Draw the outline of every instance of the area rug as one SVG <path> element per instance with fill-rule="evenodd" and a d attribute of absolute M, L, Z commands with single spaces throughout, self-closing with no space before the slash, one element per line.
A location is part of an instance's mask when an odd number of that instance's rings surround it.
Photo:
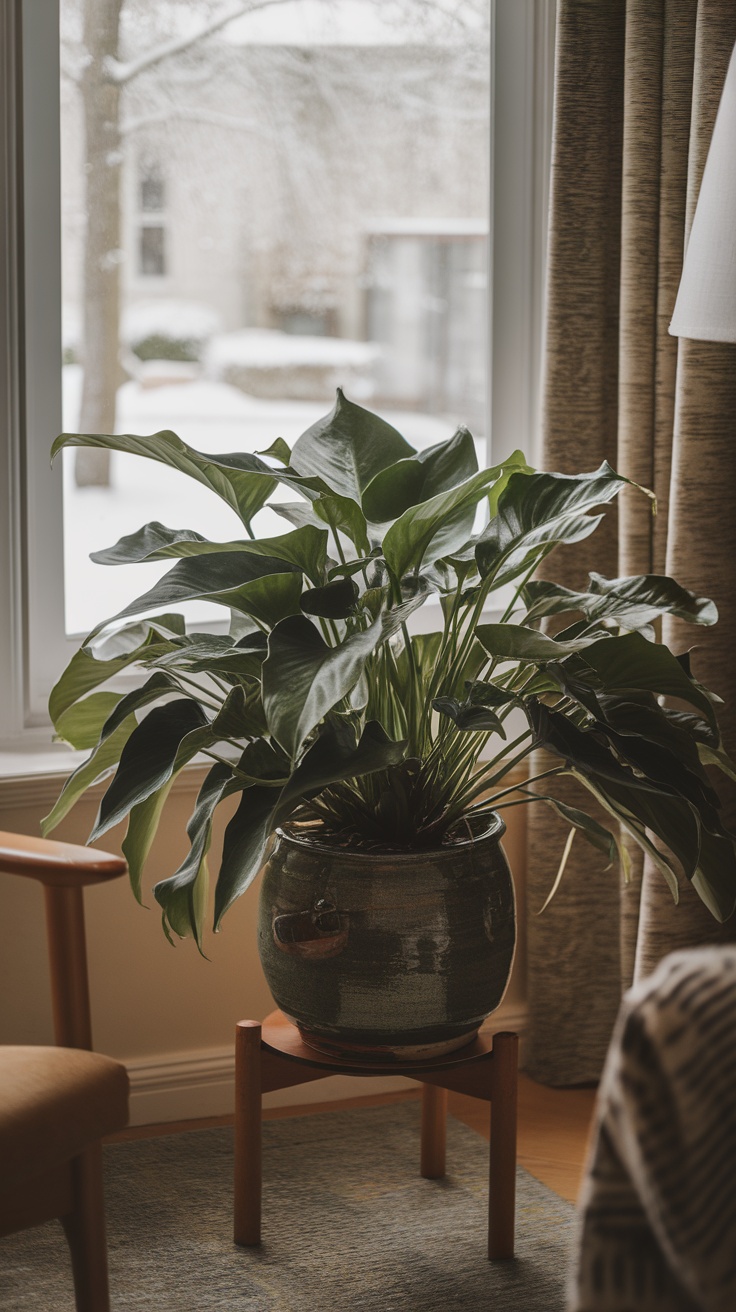
<path fill-rule="evenodd" d="M 448 1118 L 448 1173 L 444 1181 L 427 1181 L 418 1176 L 419 1108 L 415 1102 L 267 1121 L 264 1125 L 263 1243 L 261 1249 L 241 1249 L 232 1243 L 232 1130 L 211 1129 L 113 1145 L 105 1150 L 110 1279 L 113 1312 L 445 1312 L 457 1308 L 467 1312 L 563 1312 L 566 1267 L 574 1224 L 574 1209 L 520 1169 L 517 1202 L 517 1258 L 493 1264 L 486 1259 L 488 1144 L 452 1117 Z M 74 1312 L 68 1253 L 58 1222 L 0 1241 L 0 1307 L 5 1312 Z"/>

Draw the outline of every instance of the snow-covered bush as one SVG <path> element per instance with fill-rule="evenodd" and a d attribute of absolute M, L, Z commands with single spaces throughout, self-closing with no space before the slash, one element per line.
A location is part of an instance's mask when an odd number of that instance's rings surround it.
<path fill-rule="evenodd" d="M 361 400 L 369 399 L 375 391 L 375 369 L 382 350 L 377 344 L 337 338 L 291 334 L 276 330 L 245 329 L 236 332 L 219 335 L 211 340 L 205 354 L 205 368 L 208 376 L 228 383 L 253 396 L 272 399 L 320 400 L 332 397 L 337 387 L 344 387 Z"/>
<path fill-rule="evenodd" d="M 205 304 L 174 299 L 163 299 L 133 303 L 123 311 L 121 327 L 121 342 L 138 358 L 145 361 L 156 359 L 191 362 L 199 361 L 208 342 L 222 325 L 217 312 Z"/>

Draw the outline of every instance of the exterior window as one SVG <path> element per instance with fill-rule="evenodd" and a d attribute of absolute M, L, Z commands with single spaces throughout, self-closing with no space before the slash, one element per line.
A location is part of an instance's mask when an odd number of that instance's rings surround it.
<path fill-rule="evenodd" d="M 9 551 L 0 553 L 0 665 L 10 667 L 12 715 L 0 724 L 0 743 L 33 730 L 48 737 L 47 694 L 83 631 L 120 610 L 167 569 L 166 563 L 102 570 L 88 556 L 149 521 L 190 524 L 221 540 L 237 528 L 218 503 L 160 467 L 96 451 L 68 451 L 50 472 L 47 452 L 58 431 L 152 432 L 166 426 L 203 451 L 260 450 L 278 435 L 290 442 L 332 406 L 335 386 L 393 421 L 418 448 L 443 440 L 461 423 L 472 428 L 481 458 L 532 442 L 540 293 L 555 0 L 400 0 L 285 0 L 279 5 L 228 6 L 205 0 L 148 7 L 137 0 L 22 0 L 7 6 L 0 72 L 7 91 L 0 104 L 1 186 L 6 187 L 2 268 L 12 273 L 8 294 L 0 297 L 1 403 L 10 420 L 0 428 L 0 521 L 10 523 Z M 222 612 L 198 601 L 187 620 L 217 624 Z M 266 508 L 260 533 L 283 532 L 283 521 Z"/>
<path fill-rule="evenodd" d="M 144 277 L 160 277 L 166 275 L 165 240 L 165 230 L 163 226 L 155 224 L 143 224 L 139 230 L 139 274 Z"/>

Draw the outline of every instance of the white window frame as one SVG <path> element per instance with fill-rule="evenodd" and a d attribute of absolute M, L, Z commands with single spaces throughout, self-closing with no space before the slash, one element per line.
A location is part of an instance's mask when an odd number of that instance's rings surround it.
<path fill-rule="evenodd" d="M 51 750 L 51 728 L 46 706 L 49 690 L 80 642 L 65 635 L 61 460 L 49 467 L 49 445 L 61 428 L 61 242 L 59 129 L 59 0 L 0 0 L 0 189 L 3 193 L 0 220 L 0 530 L 0 679 L 0 775 L 7 760 L 17 763 L 5 773 L 26 773 L 33 755 Z M 490 0 L 492 21 L 491 311 L 489 329 L 490 404 L 489 429 L 494 461 L 521 446 L 533 461 L 537 445 L 548 178 L 551 134 L 555 0 Z M 62 747 L 58 769 L 69 768 L 68 750 Z"/>

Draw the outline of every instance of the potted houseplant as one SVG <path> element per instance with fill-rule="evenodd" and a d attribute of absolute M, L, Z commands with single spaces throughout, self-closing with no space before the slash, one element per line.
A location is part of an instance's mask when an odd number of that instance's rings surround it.
<path fill-rule="evenodd" d="M 201 950 L 207 899 L 207 855 L 215 808 L 234 793 L 240 801 L 227 826 L 214 895 L 215 927 L 266 862 L 259 933 L 262 959 L 276 999 L 316 1044 L 361 1050 L 441 1051 L 466 1041 L 501 998 L 513 952 L 513 894 L 500 842 L 504 806 L 544 802 L 569 822 L 570 830 L 627 868 L 622 828 L 651 856 L 677 898 L 678 878 L 688 878 L 715 917 L 726 919 L 736 903 L 735 841 L 722 824 L 709 766 L 733 772 L 720 740 L 713 696 L 694 679 L 687 654 L 674 654 L 654 637 L 657 619 L 667 612 L 698 625 L 716 622 L 715 605 L 662 576 L 607 579 L 593 573 L 581 592 L 533 578 L 538 566 L 558 544 L 579 542 L 596 530 L 604 509 L 628 482 L 608 465 L 573 477 L 533 471 L 520 453 L 479 471 L 472 437 L 463 427 L 447 441 L 418 454 L 392 426 L 339 394 L 334 410 L 289 446 L 280 438 L 261 454 L 200 454 L 167 430 L 148 437 L 61 435 L 53 447 L 94 446 L 148 457 L 191 475 L 239 514 L 245 530 L 237 541 L 217 542 L 154 522 L 92 557 L 103 565 L 172 558 L 172 567 L 156 585 L 90 634 L 51 693 L 50 711 L 59 737 L 92 753 L 70 777 L 43 828 L 48 833 L 92 783 L 111 774 L 91 839 L 128 817 L 124 848 L 134 892 L 140 900 L 142 871 L 172 780 L 195 757 L 212 761 L 188 827 L 191 848 L 183 864 L 153 888 L 167 935 L 193 936 Z M 203 596 L 222 606 L 228 631 L 189 634 L 172 605 Z M 554 793 L 562 775 L 573 775 L 595 799 L 591 811 L 571 807 Z M 258 538 L 253 522 L 267 503 L 289 522 L 281 536 Z M 541 746 L 549 753 L 519 792 L 508 772 Z M 411 613 L 426 603 L 436 608 L 436 632 L 411 633 Z M 134 666 L 142 676 L 131 692 L 115 691 L 115 675 Z M 541 630 L 547 616 L 556 616 L 554 637 Z M 285 486 L 292 499 L 271 500 Z"/>

